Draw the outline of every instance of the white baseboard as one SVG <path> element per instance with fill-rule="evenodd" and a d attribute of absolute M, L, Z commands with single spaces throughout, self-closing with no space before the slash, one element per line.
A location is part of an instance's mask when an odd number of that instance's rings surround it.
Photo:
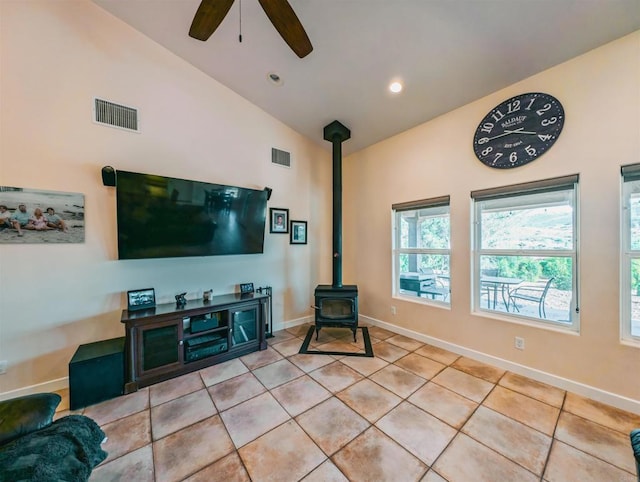
<path fill-rule="evenodd" d="M 314 323 L 314 316 L 306 316 L 304 317 L 292 320 L 280 322 L 273 325 L 273 332 L 290 328 L 300 325 L 308 323 Z"/>
<path fill-rule="evenodd" d="M 640 401 L 609 392 L 578 382 L 522 365 L 442 340 L 366 316 L 359 315 L 359 319 L 393 332 L 415 339 L 475 360 L 496 366 L 512 372 L 532 379 L 594 400 L 630 412 L 640 414 Z"/>
<path fill-rule="evenodd" d="M 512 372 L 555 387 L 572 392 L 623 410 L 640 414 L 640 401 L 609 392 L 578 382 L 522 365 L 426 335 L 373 318 L 359 314 L 359 319 L 368 323 L 388 330 L 476 360 L 496 366 Z M 6 392 L 0 394 L 0 400 L 5 400 L 31 394 L 56 391 L 68 388 L 68 376 L 58 379 Z M 274 324 L 273 328 L 274 332 L 314 321 L 313 315 Z"/>
<path fill-rule="evenodd" d="M 53 380 L 30 386 L 24 387 L 6 392 L 0 394 L 0 401 L 38 393 L 51 392 L 69 388 L 68 376 L 60 379 Z M 307 316 L 301 318 L 292 320 L 285 322 L 275 323 L 273 326 L 273 332 L 312 322 L 314 321 L 314 316 Z"/>
<path fill-rule="evenodd" d="M 10 391 L 2 393 L 0 393 L 0 400 L 6 400 L 32 394 L 39 393 L 52 392 L 68 388 L 68 377 L 65 377 L 49 381 L 39 384 L 33 385 Z"/>

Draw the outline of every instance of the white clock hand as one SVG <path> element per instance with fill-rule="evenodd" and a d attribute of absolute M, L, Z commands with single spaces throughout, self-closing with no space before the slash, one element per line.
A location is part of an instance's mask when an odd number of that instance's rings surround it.
<path fill-rule="evenodd" d="M 489 141 L 508 135 L 513 133 L 517 133 L 521 132 L 524 128 L 520 128 L 516 130 L 506 130 L 502 134 L 492 137 L 488 138 L 484 138 L 488 141 Z"/>
<path fill-rule="evenodd" d="M 524 134 L 537 135 L 537 133 L 536 132 L 526 131 L 522 130 L 525 128 L 520 128 L 518 129 L 513 131 L 509 130 L 505 130 L 505 133 L 519 133 Z"/>
<path fill-rule="evenodd" d="M 510 132 L 505 132 L 501 134 L 493 137 L 488 138 L 484 138 L 484 141 L 487 142 L 504 136 L 510 134 Z"/>
<path fill-rule="evenodd" d="M 523 127 L 513 130 L 506 130 L 501 134 L 491 137 L 486 137 L 479 140 L 478 143 L 481 144 L 485 143 L 490 141 L 510 134 L 514 134 L 518 133 L 523 134 L 537 135 L 537 133 L 529 131 L 524 131 L 524 127 Z"/>

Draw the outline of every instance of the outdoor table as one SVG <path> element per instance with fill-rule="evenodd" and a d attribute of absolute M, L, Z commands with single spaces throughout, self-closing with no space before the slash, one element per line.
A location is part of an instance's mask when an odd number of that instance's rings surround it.
<path fill-rule="evenodd" d="M 503 302 L 507 311 L 509 304 L 507 298 L 510 285 L 518 285 L 523 281 L 518 278 L 503 277 L 497 276 L 481 276 L 481 284 L 490 285 L 493 287 L 493 309 L 496 310 L 496 303 L 498 288 L 500 287 Z M 488 296 L 487 307 L 490 308 L 490 296 Z M 505 290 L 507 291 L 507 295 L 505 297 Z"/>

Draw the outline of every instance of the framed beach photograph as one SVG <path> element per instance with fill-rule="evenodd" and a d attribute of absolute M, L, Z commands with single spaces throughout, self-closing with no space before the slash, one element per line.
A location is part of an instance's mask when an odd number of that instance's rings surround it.
<path fill-rule="evenodd" d="M 155 307 L 155 290 L 152 288 L 146 288 L 148 289 L 135 290 L 131 290 L 127 292 L 128 305 L 128 310 L 131 311 L 146 309 Z"/>
<path fill-rule="evenodd" d="M 285 234 L 289 232 L 288 225 L 289 227 L 289 210 L 284 208 L 270 208 L 270 233 L 285 233 Z"/>
<path fill-rule="evenodd" d="M 291 225 L 290 244 L 307 244 L 307 222 L 305 221 L 292 220 Z"/>
<path fill-rule="evenodd" d="M 83 243 L 85 238 L 84 207 L 84 194 L 41 190 L 18 187 L 0 186 L 0 244 L 53 243 Z"/>

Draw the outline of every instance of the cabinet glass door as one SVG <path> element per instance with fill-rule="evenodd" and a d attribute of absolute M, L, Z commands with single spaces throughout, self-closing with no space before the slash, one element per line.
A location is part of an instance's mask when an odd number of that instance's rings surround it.
<path fill-rule="evenodd" d="M 143 329 L 141 334 L 142 340 L 142 370 L 145 371 L 179 362 L 178 337 L 178 325 L 175 323 L 170 325 L 154 328 Z"/>
<path fill-rule="evenodd" d="M 258 337 L 258 327 L 257 323 L 258 319 L 258 306 L 246 309 L 232 312 L 233 327 L 232 340 L 233 347 L 234 346 L 256 341 Z"/>

